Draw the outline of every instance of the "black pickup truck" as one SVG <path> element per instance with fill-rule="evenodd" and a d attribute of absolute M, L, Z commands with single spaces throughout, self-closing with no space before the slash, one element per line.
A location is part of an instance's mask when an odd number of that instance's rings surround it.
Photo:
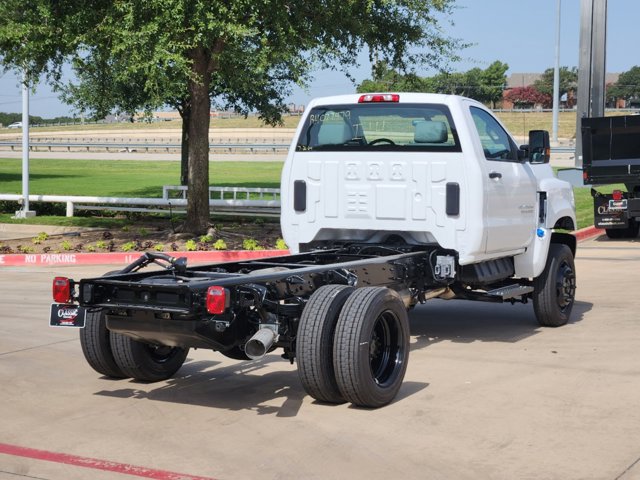
<path fill-rule="evenodd" d="M 611 193 L 603 193 L 593 188 L 591 192 L 594 199 L 594 223 L 596 227 L 606 229 L 607 236 L 611 238 L 636 238 L 640 229 L 640 115 L 630 115 L 626 116 L 582 118 L 581 126 L 583 153 L 583 179 L 585 185 L 598 186 L 616 184 L 624 184 L 626 190 L 616 189 Z"/>

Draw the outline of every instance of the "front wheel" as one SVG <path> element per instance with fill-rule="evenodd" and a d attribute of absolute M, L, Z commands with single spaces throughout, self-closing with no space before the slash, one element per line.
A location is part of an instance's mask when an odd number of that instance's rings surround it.
<path fill-rule="evenodd" d="M 111 343 L 115 361 L 123 372 L 134 379 L 149 382 L 161 381 L 172 377 L 183 364 L 188 353 L 189 348 L 173 347 L 148 344 L 117 333 L 111 333 Z"/>
<path fill-rule="evenodd" d="M 365 287 L 356 290 L 347 300 L 340 314 L 336 328 L 334 347 L 334 368 L 338 386 L 344 398 L 356 405 L 373 408 L 384 406 L 393 400 L 401 387 L 407 367 L 409 354 L 409 333 L 408 314 L 403 302 L 395 291 L 383 287 Z"/>
<path fill-rule="evenodd" d="M 570 249 L 567 245 L 551 243 L 545 268 L 542 274 L 534 280 L 533 306 L 539 325 L 550 327 L 558 327 L 564 325 L 568 322 L 575 299 L 576 281 L 574 258 Z"/>

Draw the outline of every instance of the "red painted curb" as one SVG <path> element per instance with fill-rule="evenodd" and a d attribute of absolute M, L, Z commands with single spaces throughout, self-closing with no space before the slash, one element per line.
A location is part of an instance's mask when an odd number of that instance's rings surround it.
<path fill-rule="evenodd" d="M 23 447 L 8 444 L 0 443 L 0 454 L 30 458 L 32 459 L 76 466 L 134 476 L 159 480 L 215 480 L 209 477 L 194 476 L 160 470 L 156 470 L 138 466 L 90 458 Z"/>
<path fill-rule="evenodd" d="M 604 229 L 599 229 L 592 225 L 576 231 L 575 230 L 574 235 L 579 242 L 595 237 L 604 233 Z"/>
<path fill-rule="evenodd" d="M 128 265 L 141 256 L 143 252 L 119 252 L 97 253 L 67 253 L 41 254 L 12 254 L 0 255 L 0 266 L 32 266 L 73 265 L 102 265 L 115 264 Z M 186 257 L 190 263 L 216 263 L 287 255 L 289 250 L 248 250 L 246 251 L 206 251 L 184 252 L 167 252 L 174 257 Z"/>
<path fill-rule="evenodd" d="M 142 254 L 138 252 L 80 253 L 68 253 L 40 254 L 12 254 L 0 255 L 0 267 L 4 266 L 81 265 L 102 265 L 117 264 L 128 265 L 138 258 Z M 234 261 L 287 255 L 289 250 L 256 250 L 254 251 L 207 251 L 185 252 L 168 252 L 172 257 L 186 257 L 192 263 L 213 263 Z M 590 226 L 573 232 L 578 241 L 583 241 L 604 233 L 603 229 Z"/>

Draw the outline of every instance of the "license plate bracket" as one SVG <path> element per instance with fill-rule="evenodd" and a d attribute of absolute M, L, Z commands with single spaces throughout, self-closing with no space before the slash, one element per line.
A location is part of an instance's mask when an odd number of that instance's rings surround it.
<path fill-rule="evenodd" d="M 74 304 L 63 304 L 53 303 L 51 307 L 49 325 L 52 327 L 60 327 L 85 328 L 85 310 L 84 308 Z"/>

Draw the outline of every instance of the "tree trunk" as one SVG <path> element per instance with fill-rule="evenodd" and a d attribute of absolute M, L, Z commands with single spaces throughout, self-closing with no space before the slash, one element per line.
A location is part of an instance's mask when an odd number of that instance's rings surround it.
<path fill-rule="evenodd" d="M 182 119 L 181 146 L 181 160 L 180 183 L 182 185 L 188 185 L 188 174 L 189 170 L 188 166 L 189 160 L 189 129 L 191 117 L 191 110 L 189 105 L 185 105 L 180 111 Z"/>
<path fill-rule="evenodd" d="M 210 105 L 209 89 L 211 77 L 210 69 L 211 55 L 202 48 L 196 48 L 193 53 L 193 78 L 189 80 L 188 89 L 191 102 L 191 109 L 188 125 L 188 173 L 187 216 L 183 230 L 197 234 L 202 234 L 206 232 L 209 225 L 209 145 Z"/>

